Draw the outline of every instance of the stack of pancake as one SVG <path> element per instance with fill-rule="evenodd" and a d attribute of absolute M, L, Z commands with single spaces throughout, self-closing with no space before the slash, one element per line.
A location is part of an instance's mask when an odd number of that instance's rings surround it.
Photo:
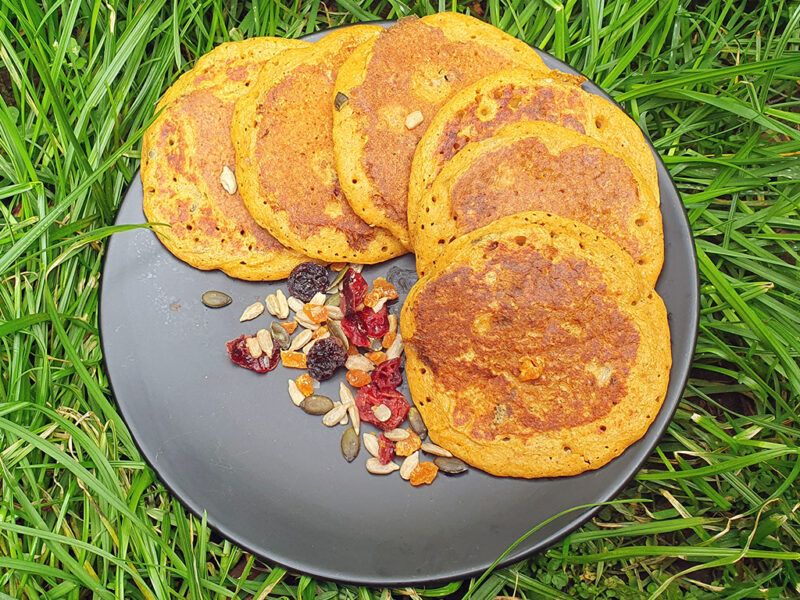
<path fill-rule="evenodd" d="M 405 303 L 401 318 L 411 396 L 426 420 L 432 440 L 473 465 L 494 474 L 527 477 L 574 474 L 603 465 L 644 434 L 664 400 L 671 365 L 665 306 L 653 289 L 663 262 L 663 241 L 655 160 L 638 127 L 616 106 L 581 89 L 583 79 L 548 70 L 530 46 L 481 21 L 451 12 L 421 18 L 407 17 L 388 29 L 363 24 L 332 31 L 316 44 L 268 37 L 224 44 L 204 57 L 166 93 L 143 143 L 144 210 L 150 221 L 172 226 L 155 230 L 168 249 L 190 265 L 252 280 L 281 279 L 303 261 L 377 263 L 413 250 L 420 279 Z"/>

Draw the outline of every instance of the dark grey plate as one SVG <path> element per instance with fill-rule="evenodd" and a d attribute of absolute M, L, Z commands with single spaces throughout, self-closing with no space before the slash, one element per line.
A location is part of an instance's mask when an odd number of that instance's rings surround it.
<path fill-rule="evenodd" d="M 673 365 L 667 397 L 662 409 L 646 436 L 605 467 L 576 477 L 533 480 L 497 479 L 476 470 L 455 478 L 440 477 L 433 485 L 415 489 L 396 476 L 381 478 L 366 473 L 364 452 L 350 465 L 338 453 L 342 428 L 328 429 L 295 407 L 287 397 L 287 380 L 299 371 L 280 368 L 263 376 L 235 367 L 227 358 L 224 342 L 267 325 L 265 316 L 245 324 L 237 321 L 244 307 L 286 284 L 252 283 L 231 279 L 221 273 L 197 271 L 173 257 L 147 229 L 115 234 L 110 240 L 101 281 L 100 327 L 103 351 L 116 402 L 144 457 L 175 496 L 196 514 L 207 513 L 209 524 L 223 535 L 265 559 L 323 578 L 377 585 L 412 584 L 461 578 L 483 571 L 522 533 L 549 517 L 570 507 L 613 499 L 651 453 L 669 423 L 684 388 L 695 343 L 698 318 L 698 278 L 692 238 L 680 198 L 662 162 L 657 160 L 666 246 L 664 267 L 657 288 L 669 309 Z M 586 521 L 595 511 L 583 510 L 559 519 L 531 536 L 506 559 L 505 565 L 550 545 Z M 384 275 L 397 284 L 402 298 L 416 279 L 412 255 L 363 269 L 368 280 Z M 136 174 L 119 211 L 116 224 L 143 224 L 141 179 Z M 210 289 L 226 291 L 235 302 L 223 310 L 210 310 L 200 303 L 201 294 Z M 545 53 L 540 53 L 548 66 L 575 74 L 573 69 Z M 336 398 L 338 378 L 323 384 L 321 392 Z M 585 89 L 608 98 L 596 85 L 587 82 Z M 324 31 L 304 38 L 313 41 L 325 35 Z"/>

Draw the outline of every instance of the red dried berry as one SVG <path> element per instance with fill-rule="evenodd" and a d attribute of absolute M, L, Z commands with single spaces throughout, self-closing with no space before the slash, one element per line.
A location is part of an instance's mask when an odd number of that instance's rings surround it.
<path fill-rule="evenodd" d="M 317 340 L 308 352 L 307 359 L 307 368 L 310 375 L 315 379 L 319 381 L 330 379 L 336 370 L 345 364 L 347 357 L 347 353 L 341 342 L 336 337 L 328 337 L 328 338 Z"/>
<path fill-rule="evenodd" d="M 362 324 L 365 331 L 369 336 L 374 338 L 378 337 L 382 337 L 389 331 L 388 310 L 384 304 L 380 310 L 376 312 L 371 308 L 367 307 L 357 312 L 357 318 Z"/>
<path fill-rule="evenodd" d="M 325 292 L 329 284 L 328 277 L 328 270 L 321 265 L 311 262 L 306 262 L 296 266 L 291 272 L 288 279 L 288 288 L 290 295 L 295 297 L 304 302 L 309 302 L 317 292 Z"/>
<path fill-rule="evenodd" d="M 351 268 L 349 268 L 343 280 L 342 299 L 340 306 L 341 310 L 349 317 L 353 316 L 357 310 L 361 307 L 369 287 L 366 281 L 362 275 Z"/>
<path fill-rule="evenodd" d="M 355 399 L 359 412 L 360 420 L 373 424 L 380 429 L 386 431 L 397 428 L 405 419 L 409 410 L 409 404 L 403 395 L 395 390 L 380 390 L 375 384 L 370 384 L 359 389 Z M 375 416 L 371 408 L 384 404 L 391 410 L 391 416 L 387 421 L 381 422 Z"/>
<path fill-rule="evenodd" d="M 341 322 L 342 329 L 348 339 L 355 345 L 361 347 L 370 347 L 370 340 L 363 326 L 357 316 L 353 314 L 353 318 L 344 318 Z"/>
<path fill-rule="evenodd" d="M 401 358 L 394 358 L 396 359 L 387 360 L 376 367 L 372 373 L 372 382 L 381 390 L 394 389 L 402 384 L 402 375 L 400 369 Z"/>
<path fill-rule="evenodd" d="M 271 356 L 263 354 L 258 358 L 253 358 L 247 347 L 247 339 L 255 336 L 242 335 L 234 340 L 227 342 L 226 346 L 230 359 L 239 366 L 260 373 L 265 373 L 276 368 L 280 357 L 280 347 L 276 343 Z"/>
<path fill-rule="evenodd" d="M 378 437 L 378 458 L 381 464 L 387 464 L 392 461 L 395 455 L 395 443 L 387 438 L 382 432 Z"/>

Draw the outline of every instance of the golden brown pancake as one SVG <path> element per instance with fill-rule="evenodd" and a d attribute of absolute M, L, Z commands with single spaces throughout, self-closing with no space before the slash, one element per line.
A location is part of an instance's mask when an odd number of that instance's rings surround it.
<path fill-rule="evenodd" d="M 357 46 L 374 37 L 382 28 L 374 26 L 354 26 L 332 32 L 312 46 L 286 52 L 266 63 L 250 93 L 239 101 L 236 107 L 232 132 L 242 197 L 253 218 L 284 244 L 309 256 L 328 261 L 351 261 L 361 263 L 375 263 L 406 253 L 405 248 L 386 230 L 370 226 L 355 214 L 346 200 L 335 171 L 332 135 L 332 98 L 335 79 L 340 66 Z"/>
<path fill-rule="evenodd" d="M 623 152 L 627 162 L 637 168 L 655 197 L 659 197 L 658 178 L 653 153 L 635 122 L 614 104 L 601 97 L 584 91 L 579 85 L 586 79 L 554 71 L 544 75 L 524 69 L 512 69 L 491 74 L 453 96 L 434 117 L 416 149 L 409 184 L 408 218 L 413 242 L 417 212 L 421 197 L 434 181 L 445 164 L 467 144 L 491 137 L 501 128 L 519 121 L 548 121 L 587 135 Z"/>
<path fill-rule="evenodd" d="M 264 61 L 288 49 L 306 46 L 306 42 L 274 38 L 255 38 L 249 40 L 222 44 L 204 56 L 165 93 L 156 110 L 164 109 L 145 133 L 143 139 L 141 174 L 144 191 L 144 210 L 149 222 L 170 224 L 171 228 L 155 227 L 155 231 L 168 250 L 180 259 L 201 270 L 220 269 L 232 277 L 251 280 L 271 280 L 285 278 L 294 266 L 308 259 L 284 246 L 257 224 L 246 210 L 239 194 L 226 192 L 221 183 L 223 167 L 228 167 L 235 176 L 234 150 L 230 140 L 230 128 L 234 104 L 247 90 Z"/>
<path fill-rule="evenodd" d="M 492 72 L 513 67 L 525 67 L 542 73 L 549 72 L 535 51 L 525 43 L 477 19 L 454 13 L 441 13 L 421 18 L 405 17 L 358 49 L 340 69 L 335 90 L 349 98 L 334 115 L 334 139 L 337 168 L 344 192 L 356 212 L 371 224 L 387 228 L 410 248 L 406 211 L 409 177 L 415 148 L 437 111 L 454 94 Z M 409 130 L 406 122 L 416 112 L 421 113 L 423 121 Z"/>
<path fill-rule="evenodd" d="M 613 239 L 634 258 L 637 270 L 654 286 L 663 264 L 663 232 L 658 200 L 635 167 L 628 162 L 627 153 L 569 129 L 551 123 L 536 121 L 522 121 L 501 129 L 493 137 L 469 144 L 446 164 L 433 184 L 422 196 L 414 236 L 418 271 L 421 276 L 431 269 L 449 242 L 505 216 L 532 210 L 546 211 L 585 223 Z"/>
<path fill-rule="evenodd" d="M 670 337 L 665 306 L 653 289 L 638 273 L 630 256 L 610 239 L 580 223 L 546 213 L 530 212 L 506 217 L 457 240 L 447 248 L 442 265 L 414 285 L 402 308 L 401 325 L 407 357 L 406 372 L 413 400 L 421 412 L 432 440 L 468 463 L 491 474 L 527 478 L 572 475 L 603 466 L 645 433 L 660 409 L 666 392 L 671 364 Z"/>

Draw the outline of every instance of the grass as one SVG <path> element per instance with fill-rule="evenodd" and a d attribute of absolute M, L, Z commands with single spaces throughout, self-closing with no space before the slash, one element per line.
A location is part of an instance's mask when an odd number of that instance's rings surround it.
<path fill-rule="evenodd" d="M 800 595 L 798 508 L 800 380 L 800 276 L 797 265 L 800 235 L 800 6 L 796 1 L 662 0 L 433 2 L 428 0 L 221 2 L 176 0 L 72 2 L 15 0 L 0 4 L 0 516 L 0 599 L 213 598 L 374 599 L 391 596 L 429 597 L 470 594 L 476 600 L 502 594 L 530 598 L 786 598 Z M 604 507 L 593 520 L 555 547 L 476 582 L 454 582 L 434 588 L 381 590 L 338 585 L 264 565 L 209 532 L 204 522 L 185 513 L 144 463 L 116 411 L 102 366 L 96 319 L 101 260 L 118 204 L 139 163 L 140 136 L 162 91 L 201 54 L 224 40 L 261 35 L 295 36 L 342 23 L 455 8 L 480 14 L 501 28 L 559 56 L 597 81 L 621 102 L 654 141 L 681 192 L 696 238 L 702 289 L 700 334 L 689 385 L 666 437 L 620 498 L 648 500 Z"/>

